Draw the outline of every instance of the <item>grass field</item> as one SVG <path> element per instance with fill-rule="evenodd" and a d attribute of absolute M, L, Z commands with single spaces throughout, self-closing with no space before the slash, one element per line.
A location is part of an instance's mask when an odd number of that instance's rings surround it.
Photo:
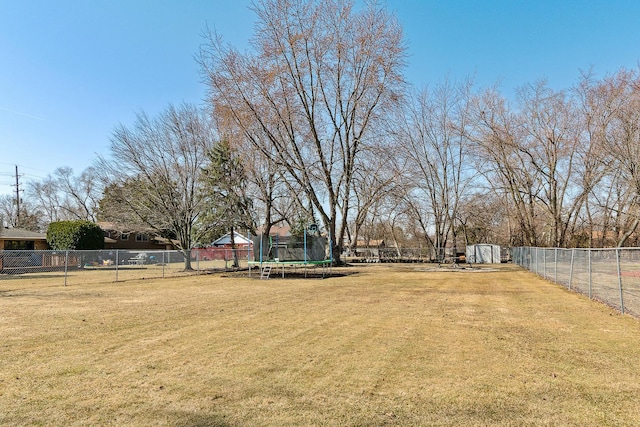
<path fill-rule="evenodd" d="M 7 280 L 0 282 L 0 425 L 255 426 L 294 426 L 554 425 L 604 426 L 637 425 L 640 418 L 640 322 L 543 280 L 515 266 L 501 266 L 498 270 L 422 271 L 419 265 L 368 265 L 346 268 L 350 275 L 322 280 L 282 279 L 261 281 L 231 274 L 64 286 L 58 282 Z"/>

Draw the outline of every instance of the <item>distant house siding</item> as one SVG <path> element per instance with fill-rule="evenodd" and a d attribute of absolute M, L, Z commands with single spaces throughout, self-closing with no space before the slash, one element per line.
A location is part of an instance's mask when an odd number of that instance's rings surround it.
<path fill-rule="evenodd" d="M 150 230 L 140 231 L 129 231 L 133 228 L 122 228 L 111 223 L 97 223 L 103 230 L 105 238 L 105 249 L 110 250 L 120 249 L 136 251 L 137 250 L 174 250 L 176 246 L 174 241 L 173 244 L 170 240 L 160 237 Z"/>

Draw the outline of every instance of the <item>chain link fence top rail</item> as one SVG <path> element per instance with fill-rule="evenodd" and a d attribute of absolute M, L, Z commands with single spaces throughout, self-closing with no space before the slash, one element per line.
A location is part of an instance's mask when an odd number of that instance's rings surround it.
<path fill-rule="evenodd" d="M 572 249 L 527 247 L 512 248 L 511 256 L 514 262 L 546 279 L 605 303 L 624 313 L 640 316 L 640 248 L 584 249 L 580 248 Z"/>
<path fill-rule="evenodd" d="M 75 283 L 99 283 L 137 279 L 145 279 L 197 274 L 210 271 L 231 269 L 235 258 L 239 261 L 239 268 L 247 268 L 248 262 L 252 260 L 252 254 L 245 249 L 218 248 L 214 250 L 202 251 L 194 250 L 190 251 L 190 263 L 192 270 L 186 270 L 185 253 L 178 251 L 105 250 L 78 251 L 28 250 L 0 250 L 0 280 L 22 280 L 49 279 L 52 283 L 68 285 Z"/>

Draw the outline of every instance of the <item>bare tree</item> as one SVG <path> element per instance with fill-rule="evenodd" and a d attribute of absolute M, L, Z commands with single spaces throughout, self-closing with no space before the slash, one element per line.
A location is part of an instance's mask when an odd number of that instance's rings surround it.
<path fill-rule="evenodd" d="M 630 201 L 630 205 L 626 213 L 631 216 L 632 220 L 617 242 L 617 246 L 623 246 L 629 237 L 637 230 L 640 223 L 640 183 L 640 77 L 637 72 L 621 70 L 614 76 L 604 80 L 601 84 L 608 92 L 608 106 L 614 107 L 609 109 L 612 119 L 604 135 L 604 145 L 632 192 L 633 196 Z"/>
<path fill-rule="evenodd" d="M 96 170 L 92 167 L 88 167 L 78 177 L 74 176 L 71 168 L 60 168 L 56 170 L 57 179 L 60 190 L 64 196 L 62 208 L 77 219 L 82 220 L 96 221 L 96 213 L 102 189 L 101 184 L 97 178 Z"/>
<path fill-rule="evenodd" d="M 21 228 L 32 231 L 38 232 L 44 230 L 46 226 L 42 220 L 42 214 L 34 204 L 29 200 L 22 200 L 19 206 L 20 210 L 20 215 L 18 215 L 18 205 L 14 196 L 6 195 L 0 195 L 0 230 L 3 226 L 14 228 Z"/>
<path fill-rule="evenodd" d="M 576 230 L 575 243 L 581 246 L 600 247 L 607 245 L 607 236 L 611 231 L 620 230 L 612 224 L 620 217 L 613 212 L 622 212 L 619 204 L 629 197 L 622 196 L 621 189 L 630 187 L 622 182 L 622 173 L 613 166 L 612 157 L 606 148 L 609 131 L 621 107 L 620 89 L 619 85 L 602 84 L 594 79 L 590 72 L 584 74 L 578 84 L 573 90 L 580 109 L 580 117 L 583 131 L 581 137 L 583 141 L 576 153 L 580 158 L 577 175 L 581 181 L 579 185 L 584 193 L 583 223 L 582 230 Z"/>
<path fill-rule="evenodd" d="M 402 183 L 395 163 L 397 148 L 391 143 L 392 139 L 382 134 L 377 141 L 364 148 L 357 166 L 354 171 L 352 181 L 353 187 L 351 205 L 352 214 L 346 230 L 350 252 L 356 251 L 363 227 L 369 222 L 369 228 L 373 228 L 375 220 L 385 205 L 390 202 L 392 194 L 402 190 L 398 188 Z"/>
<path fill-rule="evenodd" d="M 458 213 L 458 222 L 466 244 L 490 243 L 505 246 L 510 246 L 511 226 L 511 222 L 508 213 L 508 203 L 506 203 L 504 195 L 500 195 L 492 191 L 485 189 L 474 187 L 474 193 L 466 196 L 461 203 Z"/>
<path fill-rule="evenodd" d="M 63 220 L 69 218 L 64 217 L 60 208 L 61 202 L 61 196 L 58 191 L 58 186 L 56 181 L 53 177 L 49 176 L 41 181 L 36 181 L 30 182 L 27 188 L 28 197 L 40 208 L 47 223 Z"/>
<path fill-rule="evenodd" d="M 587 193 L 581 186 L 585 182 L 577 178 L 576 171 L 581 159 L 579 154 L 582 150 L 581 122 L 574 101 L 564 92 L 551 90 L 544 81 L 531 85 L 524 86 L 520 91 L 522 138 L 516 148 L 526 160 L 530 171 L 536 175 L 540 183 L 540 191 L 538 200 L 546 214 L 545 224 L 548 229 L 542 232 L 549 234 L 548 245 L 556 247 L 566 246 L 572 227 L 583 204 Z"/>
<path fill-rule="evenodd" d="M 512 215 L 515 216 L 510 244 L 536 246 L 539 241 L 538 215 L 541 208 L 538 200 L 542 191 L 540 177 L 530 168 L 529 159 L 525 152 L 519 149 L 519 145 L 524 138 L 524 133 L 520 117 L 511 108 L 503 97 L 494 89 L 488 89 L 473 100 L 474 128 L 469 137 L 473 142 L 476 155 L 476 168 L 486 179 L 487 184 L 499 195 L 505 195 L 510 202 Z"/>
<path fill-rule="evenodd" d="M 402 32 L 396 20 L 387 12 L 372 2 L 362 11 L 354 11 L 354 1 L 261 0 L 254 3 L 253 9 L 258 18 L 255 35 L 251 42 L 256 54 L 242 53 L 223 44 L 220 38 L 210 34 L 207 45 L 200 53 L 200 63 L 211 92 L 212 103 L 219 108 L 221 104 L 231 112 L 238 125 L 255 147 L 282 170 L 281 175 L 292 181 L 301 189 L 321 219 L 332 240 L 334 254 L 339 262 L 350 209 L 353 175 L 362 146 L 369 142 L 371 128 L 400 98 L 403 82 L 401 72 L 405 55 Z"/>
<path fill-rule="evenodd" d="M 282 170 L 264 154 L 265 150 L 270 153 L 268 137 L 263 139 L 264 150 L 255 149 L 254 142 L 248 139 L 245 133 L 235 120 L 231 111 L 223 106 L 218 105 L 215 111 L 217 126 L 226 137 L 243 166 L 245 174 L 247 195 L 251 199 L 256 217 L 256 223 L 261 225 L 261 233 L 268 235 L 272 227 L 289 219 L 292 215 L 295 196 L 301 192 L 291 188 L 291 182 L 285 179 L 282 174 Z M 253 137 L 258 137 L 259 131 Z"/>
<path fill-rule="evenodd" d="M 193 243 L 198 242 L 199 234 L 206 232 L 206 227 L 195 227 L 208 205 L 206 193 L 202 189 L 204 169 L 208 161 L 207 154 L 214 144 L 216 134 L 208 117 L 194 106 L 184 105 L 177 108 L 171 105 L 154 119 L 141 112 L 132 128 L 121 125 L 114 131 L 111 141 L 111 154 L 109 158 L 100 157 L 99 161 L 100 169 L 109 183 L 112 195 L 109 206 L 103 206 L 102 213 L 104 219 L 119 218 L 122 211 L 131 214 L 128 220 L 151 228 L 162 234 L 169 233 L 177 238 L 185 259 L 185 269 L 191 269 L 190 252 Z"/>
<path fill-rule="evenodd" d="M 94 167 L 89 167 L 76 177 L 70 167 L 61 167 L 56 169 L 53 175 L 49 175 L 41 181 L 33 181 L 28 183 L 27 192 L 28 199 L 32 201 L 39 211 L 44 213 L 46 223 L 63 220 L 82 220 L 95 221 L 99 202 L 103 189 Z"/>
<path fill-rule="evenodd" d="M 467 136 L 470 117 L 468 107 L 471 85 L 467 83 L 456 86 L 446 82 L 432 91 L 424 90 L 414 97 L 406 113 L 400 136 L 408 172 L 406 185 L 410 189 L 407 194 L 409 205 L 414 215 L 428 217 L 419 219 L 419 223 L 423 225 L 425 236 L 433 234 L 433 239 L 429 239 L 439 257 L 444 256 L 443 250 L 451 244 L 455 252 L 458 215 L 460 204 L 466 192 L 470 191 L 476 173 L 472 166 Z"/>
<path fill-rule="evenodd" d="M 640 81 L 637 71 L 630 71 L 622 69 L 616 73 L 597 81 L 591 73 L 585 73 L 574 91 L 579 102 L 583 122 L 585 143 L 578 153 L 582 157 L 580 173 L 586 195 L 584 210 L 586 233 L 586 244 L 599 246 L 615 244 L 619 246 L 627 244 L 629 239 L 636 231 L 640 222 L 640 174 L 638 170 L 640 163 L 640 132 L 638 128 L 640 124 Z"/>

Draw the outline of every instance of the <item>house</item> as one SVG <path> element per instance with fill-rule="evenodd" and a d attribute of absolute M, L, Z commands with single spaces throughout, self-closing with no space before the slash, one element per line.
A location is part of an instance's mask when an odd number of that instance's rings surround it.
<path fill-rule="evenodd" d="M 45 250 L 49 249 L 45 234 L 39 233 L 17 228 L 0 228 L 0 273 L 20 273 L 31 268 L 41 268 L 47 262 L 49 266 L 53 265 L 51 260 L 52 256 L 48 255 L 46 261 L 44 255 L 38 255 L 32 251 L 39 250 Z"/>
<path fill-rule="evenodd" d="M 175 250 L 178 245 L 177 241 L 168 239 L 161 236 L 156 232 L 149 228 L 134 227 L 115 224 L 110 222 L 98 222 L 97 224 L 102 228 L 105 238 L 105 243 L 104 248 L 110 250 L 115 249 L 138 250 Z"/>
<path fill-rule="evenodd" d="M 231 233 L 227 233 L 219 238 L 212 242 L 211 246 L 218 247 L 222 247 L 231 248 L 232 244 L 231 239 Z M 243 235 L 238 233 L 234 233 L 234 243 L 237 248 L 245 248 L 250 247 L 252 243 L 247 237 Z"/>
<path fill-rule="evenodd" d="M 34 232 L 18 228 L 0 228 L 0 250 L 45 250 L 50 249 L 46 239 L 46 234 Z"/>

